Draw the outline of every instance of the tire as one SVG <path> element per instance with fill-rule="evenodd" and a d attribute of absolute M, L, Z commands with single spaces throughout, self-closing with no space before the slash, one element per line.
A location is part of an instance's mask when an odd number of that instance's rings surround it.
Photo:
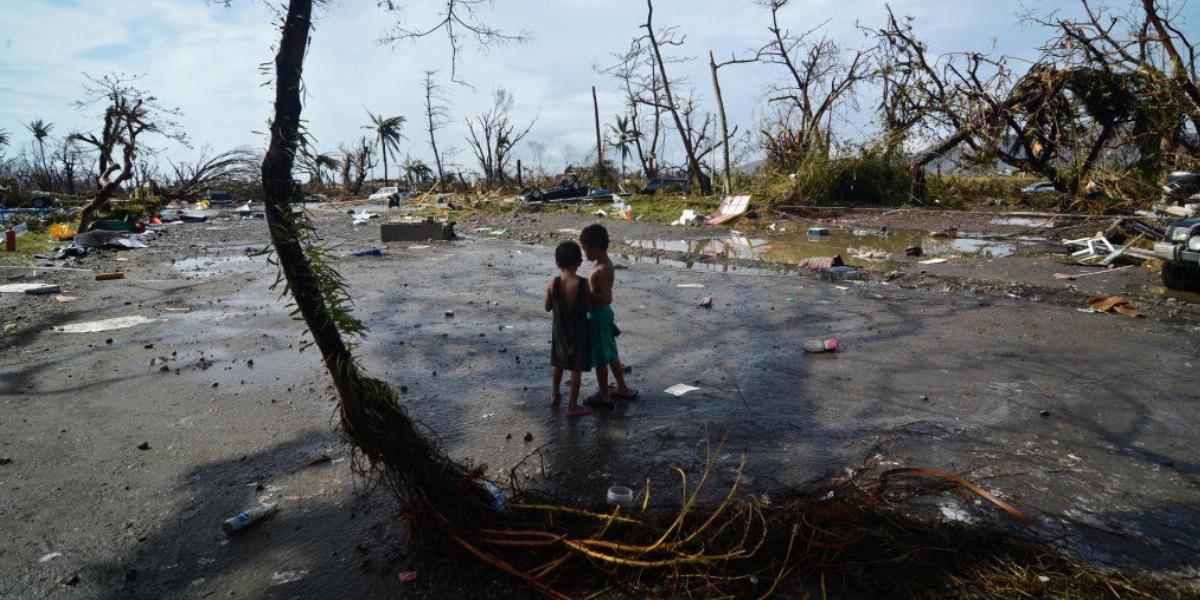
<path fill-rule="evenodd" d="M 1168 289 L 1177 291 L 1200 292 L 1200 266 L 1165 263 L 1162 270 L 1162 284 Z"/>

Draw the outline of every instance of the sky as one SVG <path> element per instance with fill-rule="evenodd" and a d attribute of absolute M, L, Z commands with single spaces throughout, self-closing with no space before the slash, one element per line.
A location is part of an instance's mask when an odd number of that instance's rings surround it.
<path fill-rule="evenodd" d="M 594 145 L 591 87 L 597 88 L 603 126 L 625 107 L 618 81 L 596 72 L 626 48 L 645 19 L 645 0 L 499 0 L 481 10 L 479 17 L 507 33 L 527 32 L 529 41 L 483 50 L 467 42 L 457 72 L 469 86 L 449 82 L 450 52 L 443 35 L 391 45 L 379 42 L 398 19 L 415 27 L 433 23 L 441 0 L 394 1 L 403 8 L 399 14 L 378 9 L 376 0 L 332 0 L 320 13 L 305 69 L 307 126 L 318 150 L 331 151 L 366 134 L 367 112 L 408 117 L 402 152 L 432 163 L 422 120 L 421 73 L 436 69 L 450 101 L 450 123 L 439 135 L 439 148 L 456 148 L 451 160 L 470 170 L 464 119 L 487 108 L 497 85 L 515 93 L 514 121 L 536 123 L 518 155 L 530 160 L 534 141 L 544 148 L 543 160 L 550 171 L 585 158 Z M 24 124 L 38 117 L 54 123 L 54 136 L 98 128 L 98 108 L 77 109 L 87 74 L 123 73 L 141 76 L 139 85 L 182 113 L 178 121 L 191 140 L 191 148 L 156 139 L 161 156 L 176 160 L 192 158 L 205 146 L 218 151 L 238 146 L 265 147 L 265 124 L 271 110 L 270 75 L 262 70 L 273 57 L 278 18 L 265 0 L 231 0 L 230 5 L 203 0 L 0 0 L 0 128 L 12 136 L 11 156 L 32 141 Z M 915 17 L 915 27 L 934 53 L 991 49 L 1017 56 L 1030 56 L 1047 32 L 1020 19 L 1027 9 L 1077 11 L 1075 0 L 892 0 L 895 13 Z M 695 60 L 672 67 L 710 111 L 715 109 L 707 62 L 708 50 L 720 57 L 762 45 L 767 36 L 768 12 L 753 0 L 658 0 L 655 4 L 655 24 L 679 26 L 687 41 L 670 54 Z M 884 23 L 884 4 L 876 0 L 796 0 L 782 16 L 784 26 L 797 32 L 822 25 L 820 32 L 851 47 L 869 44 L 858 25 L 877 27 Z M 750 131 L 763 116 L 766 89 L 786 74 L 772 65 L 737 65 L 720 71 L 730 123 Z M 845 123 L 847 137 L 866 137 L 873 129 L 867 110 Z M 1194 34 L 1200 18 L 1192 18 L 1184 30 Z"/>

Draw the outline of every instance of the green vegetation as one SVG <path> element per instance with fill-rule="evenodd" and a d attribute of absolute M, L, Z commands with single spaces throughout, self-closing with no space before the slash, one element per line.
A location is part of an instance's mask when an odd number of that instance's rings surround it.
<path fill-rule="evenodd" d="M 17 237 L 17 252 L 0 252 L 0 264 L 24 264 L 31 260 L 35 254 L 46 253 L 61 244 L 50 237 L 48 233 L 31 231 Z"/>

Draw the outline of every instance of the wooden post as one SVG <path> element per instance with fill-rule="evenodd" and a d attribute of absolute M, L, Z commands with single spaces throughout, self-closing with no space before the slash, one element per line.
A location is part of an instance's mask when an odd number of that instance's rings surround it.
<path fill-rule="evenodd" d="M 523 188 L 523 170 L 522 163 L 521 159 L 517 159 L 517 179 L 518 189 Z"/>
<path fill-rule="evenodd" d="M 726 113 L 718 77 L 718 69 L 712 52 L 710 49 L 710 65 L 712 78 L 719 114 L 722 136 L 722 147 L 724 176 L 723 180 L 724 192 L 727 195 L 731 193 L 731 175 L 729 141 Z"/>
<path fill-rule="evenodd" d="M 597 148 L 597 171 L 600 177 L 600 185 L 603 186 L 605 184 L 603 154 L 598 105 L 597 95 L 595 86 L 592 86 L 592 92 L 594 107 L 594 117 Z"/>

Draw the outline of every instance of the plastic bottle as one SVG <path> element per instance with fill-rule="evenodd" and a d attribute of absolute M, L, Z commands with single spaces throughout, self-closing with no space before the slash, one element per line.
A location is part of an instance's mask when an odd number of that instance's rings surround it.
<path fill-rule="evenodd" d="M 837 352 L 840 344 L 837 339 L 830 338 L 825 340 L 811 340 L 804 342 L 803 349 L 809 353 L 816 353 Z"/>
<path fill-rule="evenodd" d="M 501 489 L 493 483 L 485 479 L 481 481 L 482 483 L 492 497 L 493 506 L 497 512 L 504 513 L 507 509 L 507 497 Z"/>
<path fill-rule="evenodd" d="M 242 530 L 258 522 L 276 512 L 278 505 L 277 503 L 262 503 L 257 506 L 242 512 L 224 521 L 223 528 L 226 534 L 232 534 Z"/>

